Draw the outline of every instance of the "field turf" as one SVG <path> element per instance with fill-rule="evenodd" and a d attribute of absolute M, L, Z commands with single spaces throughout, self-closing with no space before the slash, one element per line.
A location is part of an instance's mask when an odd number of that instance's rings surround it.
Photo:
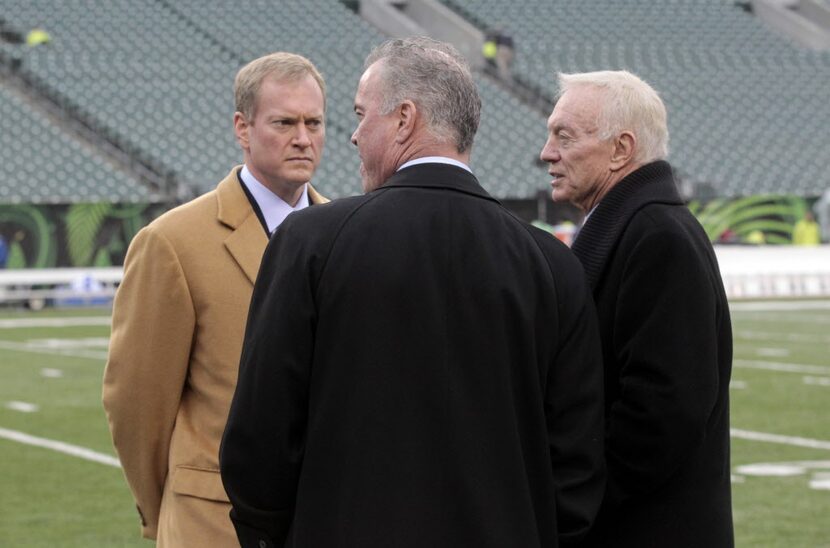
<path fill-rule="evenodd" d="M 109 310 L 48 310 L 37 313 L 0 308 L 0 506 L 0 547 L 33 546 L 89 547 L 152 546 L 140 538 L 137 513 L 114 456 L 100 399 L 102 375 L 109 332 Z M 737 547 L 830 547 L 830 301 L 801 301 L 789 303 L 733 303 L 735 359 L 731 386 L 733 501 Z"/>

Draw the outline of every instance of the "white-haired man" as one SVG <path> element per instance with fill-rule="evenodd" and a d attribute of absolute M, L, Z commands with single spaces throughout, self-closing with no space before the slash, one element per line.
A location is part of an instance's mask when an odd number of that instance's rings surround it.
<path fill-rule="evenodd" d="M 597 305 L 603 347 L 605 374 L 606 458 L 609 476 L 603 505 L 588 546 L 651 547 L 728 547 L 733 545 L 730 481 L 728 389 L 731 371 L 732 349 L 730 315 L 716 259 L 707 235 L 679 198 L 667 157 L 668 137 L 665 108 L 657 93 L 643 81 L 624 70 L 559 75 L 560 95 L 548 122 L 549 136 L 540 157 L 550 165 L 554 200 L 568 200 L 583 210 L 588 217 L 572 247 L 582 262 Z"/>

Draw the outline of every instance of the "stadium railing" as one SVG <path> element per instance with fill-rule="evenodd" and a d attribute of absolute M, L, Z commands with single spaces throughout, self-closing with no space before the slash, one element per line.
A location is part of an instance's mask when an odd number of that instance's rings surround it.
<path fill-rule="evenodd" d="M 21 304 L 38 311 L 48 305 L 80 306 L 105 305 L 110 303 L 123 276 L 123 269 L 119 267 L 107 268 L 61 268 L 0 270 L 0 304 Z"/>

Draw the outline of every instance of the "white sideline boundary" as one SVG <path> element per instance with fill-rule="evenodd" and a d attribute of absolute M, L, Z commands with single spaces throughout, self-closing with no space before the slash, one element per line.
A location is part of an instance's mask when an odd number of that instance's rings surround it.
<path fill-rule="evenodd" d="M 34 436 L 21 432 L 0 427 L 0 438 L 28 445 L 40 447 L 101 464 L 119 468 L 121 467 L 120 461 L 115 457 L 78 446 L 54 440 Z M 788 436 L 750 431 L 734 428 L 730 428 L 730 437 L 748 440 L 782 444 L 815 449 L 830 450 L 830 441 L 826 441 L 792 436 Z"/>
<path fill-rule="evenodd" d="M 733 359 L 733 367 L 738 368 L 744 368 L 766 370 L 784 372 L 823 375 L 830 375 L 830 366 L 813 365 L 751 360 Z"/>
<path fill-rule="evenodd" d="M 775 443 L 817 449 L 830 450 L 830 441 L 817 440 L 808 438 L 781 435 L 749 431 L 735 428 L 731 428 L 730 433 L 731 437 L 748 440 Z"/>
<path fill-rule="evenodd" d="M 830 309 L 830 300 L 819 298 L 815 298 L 815 300 L 798 300 L 788 301 L 784 300 L 768 301 L 751 301 L 747 302 L 733 301 L 729 302 L 730 311 L 744 312 L 765 311 L 792 311 L 815 310 L 825 310 Z"/>
<path fill-rule="evenodd" d="M 0 319 L 0 329 L 26 328 L 37 327 L 63 327 L 86 326 L 109 326 L 111 322 L 110 316 L 84 316 L 80 317 L 48 318 L 4 318 Z"/>
<path fill-rule="evenodd" d="M 52 348 L 33 345 L 29 343 L 23 343 L 11 341 L 0 341 L 0 349 L 21 352 L 62 356 L 100 360 L 106 360 L 109 353 L 105 350 L 100 351 L 79 349 L 68 349 Z"/>
<path fill-rule="evenodd" d="M 35 446 L 51 450 L 90 461 L 114 467 L 121 467 L 120 461 L 115 457 L 94 451 L 93 450 L 59 441 L 33 436 L 25 433 L 0 427 L 0 438 L 6 439 L 27 445 Z"/>

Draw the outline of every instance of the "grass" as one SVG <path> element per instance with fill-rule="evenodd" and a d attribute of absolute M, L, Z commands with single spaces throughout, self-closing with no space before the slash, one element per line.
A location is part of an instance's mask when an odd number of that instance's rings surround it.
<path fill-rule="evenodd" d="M 106 340 L 109 334 L 107 310 L 48 310 L 35 313 L 0 309 L 0 427 L 83 447 L 114 456 L 100 399 Z M 123 547 L 147 547 L 152 545 L 139 537 L 138 519 L 131 496 L 119 468 L 0 438 L 0 474 L 4 479 L 0 494 L 0 546 Z M 758 432 L 830 441 L 830 363 L 830 302 L 826 309 L 782 311 L 733 310 L 735 349 L 731 413 L 733 427 Z M 830 547 L 830 490 L 810 489 L 810 480 L 830 473 L 830 450 L 733 438 L 732 448 L 734 513 L 737 547 Z M 767 477 L 741 474 L 736 468 L 744 464 L 798 462 L 803 461 L 826 462 L 793 477 Z M 89 318 L 100 325 L 53 327 L 10 327 L 3 321 L 70 317 Z M 757 369 L 771 363 L 819 367 L 809 372 Z M 22 412 L 6 407 L 11 400 L 38 405 L 37 412 Z"/>

